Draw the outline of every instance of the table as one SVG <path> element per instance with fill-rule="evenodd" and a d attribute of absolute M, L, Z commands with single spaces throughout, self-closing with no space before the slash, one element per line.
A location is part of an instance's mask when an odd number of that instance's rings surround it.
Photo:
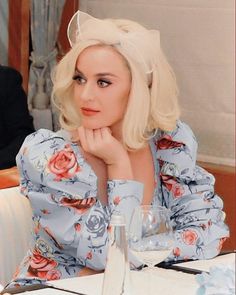
<path fill-rule="evenodd" d="M 146 268 L 141 271 L 131 271 L 130 276 L 132 289 L 132 293 L 128 295 L 153 295 L 157 294 L 170 295 L 183 295 L 181 294 L 195 295 L 199 287 L 195 275 L 170 269 L 156 268 L 150 271 Z M 24 292 L 24 295 L 71 295 L 76 293 L 81 293 L 85 295 L 101 295 L 103 278 L 104 274 L 98 274 L 94 275 L 61 280 L 57 280 L 48 282 L 48 285 L 61 289 L 68 290 L 66 291 L 56 289 L 44 289 L 27 292 Z M 219 256 L 213 259 L 207 260 L 195 261 L 177 264 L 183 268 L 200 269 L 206 271 L 208 271 L 210 267 L 223 264 L 225 265 L 235 263 L 236 258 L 235 253 Z"/>
<path fill-rule="evenodd" d="M 131 284 L 133 293 L 129 295 L 147 295 L 151 294 L 176 295 L 181 295 L 186 294 L 186 290 L 188 290 L 188 295 L 195 294 L 198 287 L 196 280 L 194 275 L 184 273 L 172 270 L 160 269 L 156 268 L 155 270 L 133 271 L 130 272 L 131 278 Z M 99 274 L 86 277 L 76 278 L 52 282 L 53 286 L 61 288 L 69 288 L 69 290 L 83 293 L 87 295 L 101 295 L 102 286 L 103 278 L 104 274 Z"/>

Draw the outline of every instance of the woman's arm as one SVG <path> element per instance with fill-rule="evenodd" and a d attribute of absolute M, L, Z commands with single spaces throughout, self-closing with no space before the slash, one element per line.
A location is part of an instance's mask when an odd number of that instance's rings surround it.
<path fill-rule="evenodd" d="M 218 196 L 214 194 L 213 187 L 213 178 L 205 171 L 196 166 L 196 176 L 199 179 L 194 181 L 193 180 L 188 183 L 182 179 L 161 175 L 162 183 L 161 187 L 164 197 L 168 202 L 172 213 L 171 218 L 174 226 L 175 234 L 175 244 L 173 252 L 170 256 L 168 260 L 203 259 L 207 259 L 216 256 L 221 250 L 223 242 L 229 235 L 228 227 L 224 224 L 225 214 L 222 210 L 223 206 L 223 202 Z"/>
<path fill-rule="evenodd" d="M 224 222 L 225 214 L 222 210 L 223 208 L 223 203 L 219 196 L 214 193 L 214 177 L 206 171 L 196 165 L 197 143 L 194 135 L 189 127 L 185 124 L 179 121 L 175 131 L 168 133 L 162 133 L 156 141 L 157 151 L 157 156 L 160 168 L 160 178 L 159 195 L 164 205 L 170 208 L 172 213 L 171 217 L 175 231 L 175 245 L 173 253 L 169 258 L 170 260 L 175 259 L 206 259 L 216 256 L 219 252 L 225 239 L 229 236 L 229 231 Z"/>
<path fill-rule="evenodd" d="M 72 267 L 75 262 L 93 269 L 98 270 L 104 269 L 105 265 L 108 240 L 109 223 L 112 212 L 124 213 L 129 220 L 134 207 L 141 203 L 143 191 L 143 184 L 132 180 L 126 180 L 110 179 L 107 184 L 108 198 L 108 205 L 103 205 L 99 200 L 97 193 L 97 180 L 96 176 L 91 168 L 81 155 L 77 146 L 69 143 L 55 133 L 44 130 L 40 130 L 27 138 L 17 157 L 17 161 L 21 176 L 21 188 L 23 193 L 28 196 L 31 203 L 34 214 L 35 227 L 34 230 L 36 240 L 40 240 L 40 237 L 44 237 L 44 247 L 49 246 L 55 256 L 62 261 L 66 260 L 69 267 Z M 35 246 L 36 256 L 42 247 Z"/>

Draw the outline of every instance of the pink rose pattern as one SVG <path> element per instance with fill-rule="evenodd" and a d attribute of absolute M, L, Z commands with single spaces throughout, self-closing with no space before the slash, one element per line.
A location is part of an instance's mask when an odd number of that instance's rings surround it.
<path fill-rule="evenodd" d="M 121 199 L 119 196 L 115 196 L 113 202 L 116 206 L 117 205 L 120 203 Z"/>
<path fill-rule="evenodd" d="M 160 176 L 164 186 L 168 189 L 167 190 L 173 194 L 173 198 L 179 198 L 184 194 L 184 190 L 183 186 L 176 181 L 173 177 L 164 175 L 161 174 Z"/>
<path fill-rule="evenodd" d="M 86 256 L 87 259 L 91 260 L 93 255 L 92 256 L 92 252 L 88 252 Z"/>
<path fill-rule="evenodd" d="M 65 179 L 73 177 L 80 169 L 75 155 L 70 145 L 66 144 L 63 150 L 57 151 L 49 160 L 48 164 L 48 168 L 50 172 L 56 175 L 55 179 L 56 181 L 60 181 L 65 178 Z"/>
<path fill-rule="evenodd" d="M 49 271 L 48 271 L 46 276 L 46 280 L 59 280 L 61 277 L 61 272 L 59 270 L 53 269 Z"/>
<path fill-rule="evenodd" d="M 45 257 L 38 251 L 36 250 L 34 250 L 30 259 L 28 271 L 28 276 L 34 276 L 44 279 L 47 277 L 49 271 L 54 271 L 58 264 L 55 260 Z"/>
<path fill-rule="evenodd" d="M 173 249 L 173 254 L 175 257 L 179 257 L 181 255 L 181 251 L 179 247 L 177 247 Z"/>
<path fill-rule="evenodd" d="M 64 206 L 72 208 L 79 214 L 83 214 L 89 210 L 96 202 L 96 200 L 95 198 L 79 199 L 70 199 L 65 197 L 61 199 L 61 204 Z"/>
<path fill-rule="evenodd" d="M 182 239 L 185 244 L 190 245 L 195 245 L 198 237 L 197 233 L 193 230 L 186 230 L 182 232 Z"/>
<path fill-rule="evenodd" d="M 128 221 L 134 208 L 141 203 L 143 187 L 139 182 L 127 180 L 109 180 L 107 188 L 108 204 L 101 204 L 97 195 L 97 184 L 95 174 L 82 155 L 77 145 L 67 141 L 57 133 L 45 130 L 40 130 L 27 137 L 16 161 L 21 174 L 21 192 L 29 197 L 34 214 L 34 246 L 19 267 L 14 279 L 9 286 L 22 285 L 41 282 L 47 280 L 62 279 L 77 276 L 85 266 L 95 269 L 104 269 L 106 261 L 106 255 L 109 232 L 110 228 L 109 224 L 111 212 L 124 213 Z M 198 190 L 198 184 L 183 164 L 187 167 L 193 166 L 191 151 L 194 146 L 194 138 L 188 126 L 179 121 L 176 130 L 168 133 L 160 132 L 150 141 L 155 161 L 156 189 L 153 198 L 153 204 L 167 206 L 171 211 L 171 216 L 175 232 L 175 244 L 169 260 L 208 258 L 217 255 L 229 234 L 227 228 L 223 223 L 216 220 L 220 216 L 222 208 L 221 200 L 212 193 L 212 184 L 208 177 L 202 174 L 200 178 L 209 191 Z M 204 173 L 195 170 L 196 179 L 200 179 L 198 173 Z M 167 175 L 164 173 L 168 164 L 170 168 Z M 176 170 L 171 175 L 173 166 Z M 45 164 L 45 155 L 47 160 Z"/>
<path fill-rule="evenodd" d="M 178 142 L 174 141 L 172 137 L 169 135 L 165 134 L 164 136 L 157 140 L 156 145 L 157 149 L 160 150 L 172 149 L 182 147 L 184 144 L 182 142 Z"/>

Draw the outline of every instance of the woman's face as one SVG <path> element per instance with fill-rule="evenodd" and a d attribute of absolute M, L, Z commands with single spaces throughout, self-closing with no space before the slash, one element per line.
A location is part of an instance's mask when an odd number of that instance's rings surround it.
<path fill-rule="evenodd" d="M 109 127 L 114 130 L 121 127 L 121 123 L 125 113 L 131 85 L 131 75 L 127 65 L 122 56 L 111 47 L 106 46 L 91 46 L 82 51 L 77 60 L 75 74 L 73 79 L 75 80 L 74 89 L 74 100 L 75 106 L 81 117 L 83 127 L 91 129 L 96 129 L 104 127 Z"/>

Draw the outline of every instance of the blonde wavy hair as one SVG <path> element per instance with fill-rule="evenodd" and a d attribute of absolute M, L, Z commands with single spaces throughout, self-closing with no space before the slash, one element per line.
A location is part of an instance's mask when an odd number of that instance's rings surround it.
<path fill-rule="evenodd" d="M 73 94 L 74 82 L 72 78 L 74 76 L 76 64 L 78 57 L 83 50 L 91 46 L 97 45 L 102 46 L 110 46 L 123 56 L 131 73 L 132 78 L 130 95 L 123 121 L 123 144 L 129 149 L 135 150 L 143 147 L 149 138 L 159 129 L 166 131 L 172 131 L 176 126 L 176 122 L 179 117 L 178 94 L 178 90 L 175 75 L 160 47 L 160 41 L 156 32 L 148 30 L 139 24 L 130 20 L 116 19 L 107 19 L 95 24 L 91 23 L 84 28 L 82 36 L 79 36 L 69 52 L 62 59 L 57 66 L 53 74 L 52 79 L 54 84 L 52 96 L 55 104 L 60 112 L 60 116 L 59 121 L 62 128 L 71 131 L 79 127 L 81 123 L 80 115 L 76 110 L 73 103 Z"/>

